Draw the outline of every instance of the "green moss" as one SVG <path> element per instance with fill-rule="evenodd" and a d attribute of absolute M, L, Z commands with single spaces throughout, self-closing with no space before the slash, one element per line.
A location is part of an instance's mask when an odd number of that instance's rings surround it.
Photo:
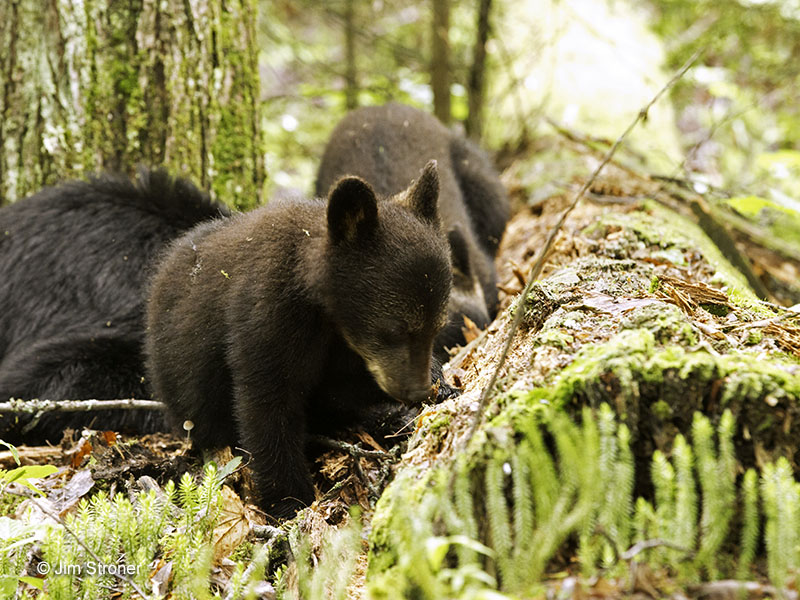
<path fill-rule="evenodd" d="M 629 312 L 620 324 L 622 330 L 638 329 L 643 328 L 652 332 L 656 340 L 661 343 L 670 342 L 685 345 L 693 345 L 697 343 L 697 338 L 688 317 L 675 305 L 664 302 L 657 303 L 635 308 Z"/>
<path fill-rule="evenodd" d="M 739 424 L 734 441 L 739 462 L 748 467 L 767 456 L 797 454 L 800 437 L 800 419 L 787 419 L 786 415 L 800 413 L 800 373 L 792 364 L 779 358 L 765 358 L 746 353 L 719 355 L 683 348 L 696 338 L 686 317 L 675 306 L 661 305 L 639 308 L 629 314 L 625 329 L 603 344 L 583 346 L 570 365 L 552 376 L 549 385 L 524 392 L 502 393 L 491 410 L 496 415 L 485 422 L 456 461 L 431 451 L 431 463 L 416 462 L 403 468 L 378 503 L 372 529 L 367 580 L 408 586 L 409 561 L 403 557 L 408 548 L 419 547 L 437 534 L 437 525 L 464 525 L 441 514 L 452 514 L 449 487 L 440 485 L 454 468 L 471 482 L 470 497 L 486 522 L 477 523 L 477 538 L 485 542 L 488 528 L 492 547 L 502 555 L 504 539 L 495 537 L 501 529 L 489 522 L 492 512 L 486 508 L 492 500 L 487 481 L 491 464 L 508 476 L 495 473 L 500 496 L 528 504 L 532 501 L 523 488 L 512 486 L 522 448 L 551 443 L 535 434 L 541 424 L 553 433 L 563 426 L 564 412 L 583 421 L 587 444 L 598 434 L 589 421 L 597 421 L 600 432 L 609 418 L 606 402 L 624 425 L 624 446 L 632 449 L 623 473 L 618 465 L 597 477 L 618 477 L 637 494 L 649 493 L 633 486 L 633 458 L 647 462 L 656 448 L 669 453 L 677 434 L 691 432 L 693 415 L 699 410 L 715 423 L 728 408 Z M 439 517 L 424 512 L 428 530 L 411 532 L 408 508 L 432 505 L 439 506 Z M 559 469 L 576 461 L 577 448 L 558 447 Z M 430 447 L 430 434 L 424 425 L 414 435 L 410 445 Z M 573 481 L 568 477 L 562 481 L 550 478 L 554 495 Z M 532 493 L 542 502 L 548 502 L 548 491 L 534 488 Z M 435 426 L 451 420 L 432 416 L 428 421 Z M 556 330 L 546 330 L 542 339 L 558 338 Z M 509 509 L 495 499 L 495 511 Z M 407 541 L 412 532 L 418 538 L 415 546 Z M 615 489 L 613 485 L 600 485 L 599 490 Z M 504 586 L 514 578 L 503 574 Z M 553 465 L 536 467 L 552 471 Z"/>
<path fill-rule="evenodd" d="M 420 504 L 431 486 L 434 473 L 441 478 L 442 472 L 431 469 L 418 473 L 411 469 L 403 469 L 381 496 L 376 505 L 371 524 L 372 530 L 369 540 L 368 569 L 367 575 L 381 573 L 390 569 L 398 561 L 396 531 L 403 530 L 405 523 L 399 523 L 398 519 L 404 519 L 402 510 L 397 510 L 397 505 L 406 506 L 412 506 Z"/>
<path fill-rule="evenodd" d="M 451 422 L 451 415 L 447 412 L 442 411 L 438 412 L 434 412 L 427 416 L 426 415 L 422 415 L 419 427 L 430 435 L 435 435 L 447 430 Z"/>
<path fill-rule="evenodd" d="M 730 307 L 725 305 L 710 303 L 701 303 L 699 306 L 711 314 L 718 317 L 724 317 L 728 315 L 731 311 Z"/>
<path fill-rule="evenodd" d="M 669 418 L 673 415 L 673 410 L 669 403 L 663 400 L 657 400 L 652 406 L 653 414 L 657 416 L 660 420 L 665 420 Z"/>
<path fill-rule="evenodd" d="M 569 348 L 574 342 L 574 337 L 568 333 L 557 329 L 547 329 L 537 334 L 533 341 L 534 346 L 551 346 L 563 350 Z"/>
<path fill-rule="evenodd" d="M 744 342 L 748 345 L 754 345 L 760 343 L 763 339 L 763 334 L 761 330 L 755 329 L 751 329 L 748 333 L 747 340 Z"/>
<path fill-rule="evenodd" d="M 691 379 L 693 383 L 723 380 L 722 397 L 728 401 L 739 394 L 742 400 L 763 399 L 766 395 L 774 393 L 797 401 L 800 397 L 800 376 L 793 374 L 780 361 L 758 360 L 748 354 L 734 354 L 715 356 L 703 351 L 691 352 L 679 346 L 657 346 L 655 335 L 648 329 L 625 330 L 605 343 L 582 348 L 573 363 L 556 376 L 556 384 L 551 388 L 553 399 L 565 403 L 581 395 L 594 395 L 592 389 L 599 392 L 604 386 L 603 382 L 609 374 L 619 381 L 619 395 L 636 395 L 641 384 L 662 385 L 667 377 L 679 380 Z"/>
<path fill-rule="evenodd" d="M 744 276 L 727 261 L 717 247 L 695 223 L 684 217 L 653 202 L 646 202 L 643 210 L 626 213 L 609 213 L 602 216 L 599 222 L 593 228 L 619 227 L 633 232 L 638 239 L 649 245 L 661 247 L 667 253 L 662 253 L 662 258 L 677 256 L 676 251 L 684 252 L 699 249 L 705 259 L 715 270 L 713 280 L 724 288 L 732 303 L 762 316 L 771 316 L 770 312 L 760 303 L 748 284 Z"/>

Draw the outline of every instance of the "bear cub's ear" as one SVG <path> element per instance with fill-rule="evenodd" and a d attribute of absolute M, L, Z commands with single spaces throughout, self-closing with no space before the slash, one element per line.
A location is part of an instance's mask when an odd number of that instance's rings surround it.
<path fill-rule="evenodd" d="M 448 232 L 448 241 L 450 246 L 452 266 L 455 273 L 459 274 L 468 279 L 472 279 L 472 271 L 470 263 L 468 246 L 460 227 L 456 226 Z"/>
<path fill-rule="evenodd" d="M 433 224 L 438 224 L 438 214 L 439 180 L 438 169 L 436 160 L 431 160 L 425 165 L 419 178 L 413 185 L 409 193 L 409 202 L 411 209 L 425 220 Z"/>
<path fill-rule="evenodd" d="M 378 222 L 377 209 L 377 199 L 371 186 L 361 179 L 354 176 L 349 176 L 341 179 L 334 185 L 329 193 L 327 215 L 329 235 L 334 242 L 351 242 L 371 234 L 377 227 Z"/>

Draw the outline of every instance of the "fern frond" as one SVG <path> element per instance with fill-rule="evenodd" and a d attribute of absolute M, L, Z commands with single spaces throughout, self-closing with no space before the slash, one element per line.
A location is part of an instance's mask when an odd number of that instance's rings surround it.
<path fill-rule="evenodd" d="M 774 586 L 779 590 L 783 590 L 790 569 L 798 566 L 797 555 L 798 531 L 798 489 L 793 477 L 791 467 L 785 457 L 781 457 L 773 464 L 769 464 L 764 467 L 762 477 L 762 488 L 763 506 L 766 519 L 765 534 L 768 574 Z"/>
<path fill-rule="evenodd" d="M 529 455 L 524 456 L 528 461 L 528 468 L 532 478 L 531 484 L 533 492 L 535 511 L 535 519 L 539 525 L 547 520 L 553 509 L 561 490 L 554 462 L 551 454 L 544 443 L 541 431 L 536 424 L 531 424 L 524 432 L 524 437 L 530 445 L 531 451 Z"/>
<path fill-rule="evenodd" d="M 517 565 L 522 561 L 528 561 L 529 544 L 532 538 L 535 526 L 535 514 L 530 466 L 535 459 L 533 455 L 533 450 L 528 442 L 523 440 L 519 445 L 510 460 L 512 472 L 513 496 L 514 558 Z"/>
<path fill-rule="evenodd" d="M 471 539 L 478 540 L 478 529 L 473 498 L 471 471 L 462 466 L 454 482 L 454 496 L 455 512 L 461 524 L 460 531 Z M 460 566 L 478 562 L 478 555 L 472 549 L 465 545 L 458 545 L 457 552 Z"/>
<path fill-rule="evenodd" d="M 679 434 L 675 439 L 673 450 L 673 459 L 675 463 L 676 484 L 675 491 L 675 542 L 688 549 L 695 548 L 697 513 L 697 497 L 696 486 L 693 471 L 693 454 L 691 448 L 683 436 Z"/>
<path fill-rule="evenodd" d="M 702 491 L 702 505 L 700 547 L 696 559 L 697 565 L 705 570 L 709 579 L 717 579 L 719 575 L 716 561 L 718 551 L 727 536 L 731 517 L 733 513 L 735 498 L 733 475 L 729 465 L 723 463 L 723 459 L 717 460 L 713 446 L 713 429 L 708 418 L 697 412 L 694 416 L 692 428 L 695 452 L 697 458 L 696 465 Z M 720 447 L 723 443 L 723 436 L 727 435 L 726 444 L 731 445 L 732 428 L 729 423 L 730 417 L 720 424 Z"/>
<path fill-rule="evenodd" d="M 743 478 L 741 488 L 741 497 L 743 506 L 742 525 L 740 538 L 739 562 L 736 577 L 741 580 L 748 580 L 752 570 L 752 565 L 758 540 L 759 526 L 758 493 L 758 479 L 756 471 L 752 468 L 747 470 Z"/>
<path fill-rule="evenodd" d="M 486 507 L 491 544 L 496 554 L 496 561 L 503 583 L 511 585 L 515 575 L 512 558 L 513 540 L 509 512 L 505 494 L 505 482 L 504 469 L 508 464 L 505 457 L 498 453 L 487 462 L 485 475 Z"/>
<path fill-rule="evenodd" d="M 635 469 L 634 458 L 630 448 L 630 432 L 625 424 L 620 424 L 617 431 L 617 443 L 618 451 L 614 467 L 614 476 L 610 491 L 608 504 L 609 508 L 609 522 L 608 526 L 609 534 L 615 542 L 618 550 L 625 550 L 630 544 L 632 521 L 631 516 Z"/>

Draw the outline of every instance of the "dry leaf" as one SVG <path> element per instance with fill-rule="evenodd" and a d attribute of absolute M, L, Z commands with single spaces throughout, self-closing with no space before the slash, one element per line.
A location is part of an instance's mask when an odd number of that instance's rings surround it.
<path fill-rule="evenodd" d="M 237 494 L 228 486 L 223 486 L 221 491 L 223 498 L 223 503 L 220 521 L 213 533 L 212 539 L 214 547 L 214 563 L 227 556 L 244 541 L 249 533 L 250 528 L 243 503 Z"/>

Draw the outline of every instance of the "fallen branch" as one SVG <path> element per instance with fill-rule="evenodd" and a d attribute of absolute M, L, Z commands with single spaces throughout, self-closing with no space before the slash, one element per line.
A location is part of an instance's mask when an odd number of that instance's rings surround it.
<path fill-rule="evenodd" d="M 657 539 L 649 539 L 638 542 L 620 555 L 621 560 L 630 561 L 643 551 L 659 547 L 665 547 L 679 551 L 688 556 L 694 553 L 691 550 L 667 540 L 655 538 Z"/>
<path fill-rule="evenodd" d="M 391 453 L 373 450 L 367 450 L 353 444 L 319 435 L 312 435 L 309 439 L 314 442 L 319 444 L 324 447 L 348 452 L 352 456 L 356 458 L 364 458 L 383 459 L 392 458 Z"/>
<path fill-rule="evenodd" d="M 773 586 L 751 581 L 722 580 L 690 585 L 686 588 L 690 596 L 696 598 L 729 599 L 734 600 L 744 598 L 782 598 L 786 600 L 797 600 L 798 594 L 797 590 L 787 589 L 780 590 Z"/>
<path fill-rule="evenodd" d="M 60 412 L 78 412 L 98 410 L 166 410 L 166 405 L 158 401 L 134 399 L 123 399 L 101 400 L 96 399 L 82 400 L 29 400 L 11 399 L 10 401 L 0 403 L 0 413 L 42 413 L 55 411 Z"/>
<path fill-rule="evenodd" d="M 589 178 L 585 181 L 570 204 L 561 214 L 558 221 L 551 231 L 546 241 L 530 271 L 526 285 L 520 296 L 522 303 L 531 291 L 534 283 L 541 273 L 545 260 L 552 245 L 567 218 L 595 181 L 602 170 L 611 160 L 623 142 L 639 122 L 647 119 L 648 112 L 667 90 L 673 86 L 689 69 L 699 57 L 702 51 L 698 50 L 689 59 L 640 111 L 622 134 L 618 137 Z M 477 410 L 474 415 L 469 429 L 461 444 L 461 450 L 466 449 L 482 421 L 487 407 L 489 397 L 496 384 L 499 375 L 505 363 L 513 340 L 526 311 L 520 309 L 515 311 L 502 352 L 488 384 L 483 389 Z M 454 468 L 449 487 L 453 487 L 458 470 Z"/>
<path fill-rule="evenodd" d="M 63 451 L 60 447 L 46 446 L 35 446 L 31 447 L 19 446 L 17 452 L 21 464 L 25 465 L 42 464 L 47 464 L 62 457 Z M 0 453 L 0 468 L 12 468 L 17 464 L 14 455 L 11 451 L 4 451 Z"/>

